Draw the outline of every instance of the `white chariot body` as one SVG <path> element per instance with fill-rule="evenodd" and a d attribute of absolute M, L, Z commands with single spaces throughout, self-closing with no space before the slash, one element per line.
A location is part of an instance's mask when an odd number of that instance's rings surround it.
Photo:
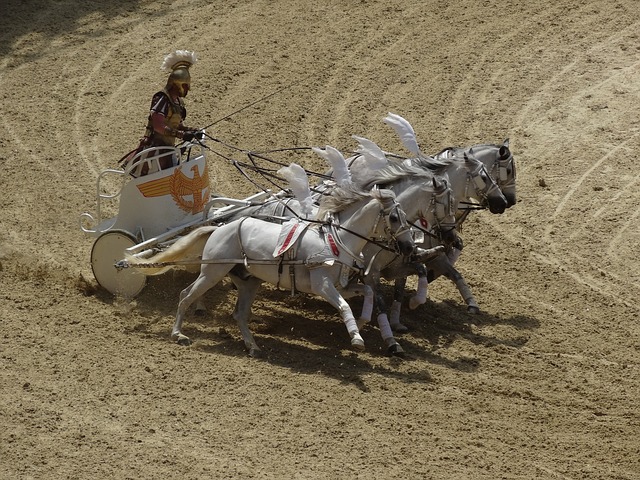
<path fill-rule="evenodd" d="M 149 256 L 166 247 L 194 228 L 220 221 L 237 210 L 261 201 L 269 196 L 270 192 L 261 192 L 245 200 L 237 200 L 217 197 L 212 198 L 204 146 L 200 143 L 191 143 L 179 148 L 169 147 L 153 147 L 136 154 L 126 165 L 124 169 L 106 169 L 97 177 L 96 214 L 84 213 L 80 215 L 80 228 L 86 233 L 96 238 L 91 251 L 91 265 L 93 273 L 99 285 L 113 294 L 130 298 L 139 294 L 146 285 L 147 277 L 140 269 L 119 269 L 115 266 L 127 253 L 140 256 Z M 161 170 L 159 159 L 168 155 L 173 157 L 173 166 Z M 113 203 L 117 203 L 118 215 L 105 219 L 105 213 Z M 135 176 L 146 164 L 149 173 L 142 176 Z M 212 209 L 213 204 L 224 206 Z"/>

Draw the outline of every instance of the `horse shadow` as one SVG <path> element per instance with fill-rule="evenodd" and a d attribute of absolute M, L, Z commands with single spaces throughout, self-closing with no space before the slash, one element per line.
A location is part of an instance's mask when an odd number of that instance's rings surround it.
<path fill-rule="evenodd" d="M 387 357 L 386 348 L 375 321 L 364 326 L 361 332 L 367 346 L 366 351 L 357 353 L 351 350 L 348 334 L 335 309 L 322 299 L 302 294 L 292 296 L 290 292 L 264 285 L 254 304 L 250 327 L 262 351 L 259 359 L 301 374 L 322 375 L 354 386 L 363 391 L 369 391 L 364 378 L 373 372 L 408 383 L 432 383 L 432 376 L 422 367 L 412 372 L 400 371 L 399 363 L 408 362 L 445 367 L 464 373 L 473 373 L 480 367 L 480 361 L 472 357 L 447 358 L 439 353 L 460 337 L 476 344 L 485 346 L 502 345 L 518 348 L 526 344 L 526 335 L 513 339 L 483 334 L 481 329 L 473 326 L 508 324 L 524 332 L 539 327 L 537 319 L 523 316 L 501 317 L 484 312 L 474 315 L 467 313 L 466 306 L 453 301 L 435 302 L 430 301 L 414 310 L 402 307 L 402 320 L 410 331 L 397 337 L 405 352 L 404 357 Z M 192 347 L 204 353 L 237 357 L 247 357 L 247 352 L 232 315 L 236 297 L 233 284 L 225 280 L 205 294 L 207 312 L 199 317 L 192 308 L 188 313 L 182 331 L 195 341 Z M 135 308 L 140 321 L 131 329 L 133 333 L 147 335 L 165 342 L 169 340 L 173 314 L 166 326 L 166 332 L 158 330 L 159 322 L 167 322 L 167 312 L 175 313 L 180 291 L 195 279 L 194 275 L 182 271 L 150 278 L 147 286 L 135 301 Z M 355 313 L 359 312 L 362 306 L 362 298 L 353 298 L 348 301 Z"/>

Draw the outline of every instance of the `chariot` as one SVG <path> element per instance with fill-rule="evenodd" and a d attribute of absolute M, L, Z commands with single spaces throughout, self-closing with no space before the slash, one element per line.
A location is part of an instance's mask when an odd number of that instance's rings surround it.
<path fill-rule="evenodd" d="M 271 196 L 270 191 L 262 191 L 243 200 L 215 196 L 211 193 L 205 145 L 203 139 L 175 147 L 152 147 L 135 154 L 122 169 L 106 169 L 99 174 L 96 183 L 96 213 L 82 213 L 80 217 L 80 227 L 83 232 L 95 238 L 90 255 L 91 268 L 98 284 L 112 294 L 129 298 L 137 296 L 146 286 L 147 276 L 139 269 L 118 269 L 115 264 L 129 254 L 142 257 L 149 256 L 169 246 L 195 228 L 221 222 L 239 210 L 263 201 Z M 161 165 L 166 158 L 171 158 L 171 166 L 163 169 Z M 118 215 L 110 216 L 115 210 Z"/>

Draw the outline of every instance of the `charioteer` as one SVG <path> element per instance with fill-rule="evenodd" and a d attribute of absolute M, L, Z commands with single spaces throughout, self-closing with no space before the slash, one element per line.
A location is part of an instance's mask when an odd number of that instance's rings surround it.
<path fill-rule="evenodd" d="M 137 149 L 130 153 L 125 159 L 125 163 L 144 150 L 155 147 L 173 147 L 181 141 L 191 141 L 197 136 L 198 129 L 186 126 L 184 123 L 187 113 L 184 100 L 190 89 L 191 82 L 190 69 L 197 61 L 196 52 L 185 50 L 177 50 L 165 56 L 161 68 L 169 74 L 165 87 L 153 95 L 145 133 Z M 160 169 L 170 168 L 178 163 L 175 152 L 170 152 L 159 157 L 158 161 Z M 150 169 L 149 162 L 144 162 L 132 175 L 137 176 L 147 175 Z"/>

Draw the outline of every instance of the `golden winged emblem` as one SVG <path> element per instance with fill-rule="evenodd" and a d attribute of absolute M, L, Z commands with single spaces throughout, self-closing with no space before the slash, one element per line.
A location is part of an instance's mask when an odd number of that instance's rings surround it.
<path fill-rule="evenodd" d="M 177 168 L 172 175 L 138 185 L 138 188 L 144 197 L 157 197 L 167 195 L 171 195 L 177 206 L 181 209 L 192 214 L 202 212 L 209 196 L 209 183 L 208 170 L 205 165 L 204 175 L 200 176 L 198 165 L 195 165 L 190 169 L 193 173 L 193 177 L 189 177 L 183 173 L 181 168 Z"/>

